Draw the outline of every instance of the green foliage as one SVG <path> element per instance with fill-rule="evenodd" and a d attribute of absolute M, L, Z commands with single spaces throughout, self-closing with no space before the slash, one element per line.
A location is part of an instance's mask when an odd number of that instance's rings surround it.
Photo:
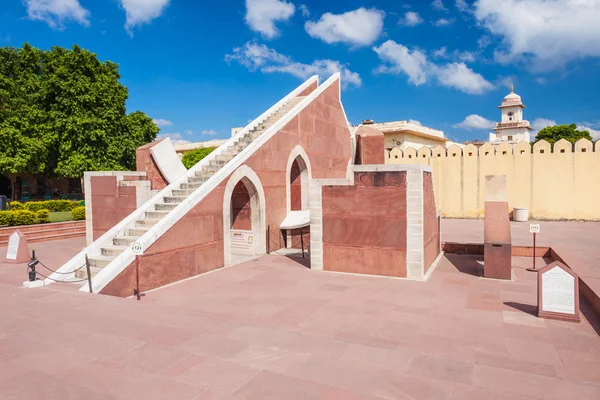
<path fill-rule="evenodd" d="M 563 125 L 549 126 L 542 129 L 537 133 L 535 141 L 544 140 L 548 142 L 552 145 L 556 142 L 563 138 L 573 143 L 582 138 L 593 140 L 588 130 L 577 130 L 577 126 L 573 124 L 568 125 L 564 124 Z"/>
<path fill-rule="evenodd" d="M 3 226 L 10 225 L 12 222 L 14 211 L 0 211 L 0 226 Z"/>
<path fill-rule="evenodd" d="M 11 201 L 10 204 L 10 209 L 13 211 L 17 210 L 21 210 L 25 209 L 25 207 L 22 202 L 16 201 Z"/>
<path fill-rule="evenodd" d="M 49 222 L 49 217 L 50 211 L 46 209 L 41 209 L 36 212 L 36 216 L 38 220 L 39 223 L 45 223 Z"/>
<path fill-rule="evenodd" d="M 120 77 L 118 65 L 109 61 L 101 62 L 96 55 L 75 45 L 71 50 L 55 46 L 49 50 L 41 50 L 24 43 L 22 48 L 0 47 L 0 173 L 27 173 L 66 177 L 81 177 L 84 171 L 135 169 L 135 148 L 155 139 L 159 129 L 145 113 L 137 111 L 128 115 L 125 106 L 129 91 L 119 82 Z"/>
<path fill-rule="evenodd" d="M 27 210 L 19 210 L 15 211 L 8 211 L 12 213 L 12 219 L 10 225 L 14 226 L 21 225 L 31 225 L 36 223 L 36 215 L 34 212 Z"/>
<path fill-rule="evenodd" d="M 72 211 L 73 220 L 85 220 L 86 218 L 85 212 L 85 208 L 84 206 L 81 206 L 74 208 Z"/>
<path fill-rule="evenodd" d="M 62 212 L 51 212 L 49 215 L 49 222 L 58 222 L 71 221 L 73 220 L 72 215 L 72 211 L 64 211 Z"/>
<path fill-rule="evenodd" d="M 61 200 L 46 200 L 44 201 L 33 201 L 27 202 L 21 205 L 27 210 L 35 212 L 44 209 L 51 211 L 71 211 L 73 208 L 81 206 L 81 201 Z"/>
<path fill-rule="evenodd" d="M 200 148 L 186 152 L 182 158 L 182 163 L 189 169 L 208 155 L 217 148 L 215 147 L 208 147 L 206 148 Z"/>

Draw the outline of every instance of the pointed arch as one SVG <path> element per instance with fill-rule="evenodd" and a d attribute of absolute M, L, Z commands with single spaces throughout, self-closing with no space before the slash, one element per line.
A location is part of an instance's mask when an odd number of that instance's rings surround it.
<path fill-rule="evenodd" d="M 266 204 L 264 190 L 261 182 L 258 176 L 251 168 L 246 165 L 242 165 L 232 174 L 227 183 L 224 194 L 223 207 L 223 228 L 224 250 L 224 264 L 229 266 L 232 262 L 231 234 L 232 228 L 232 196 L 237 185 L 242 182 L 247 190 L 250 202 L 252 230 L 252 243 L 251 251 L 253 255 L 266 253 Z"/>

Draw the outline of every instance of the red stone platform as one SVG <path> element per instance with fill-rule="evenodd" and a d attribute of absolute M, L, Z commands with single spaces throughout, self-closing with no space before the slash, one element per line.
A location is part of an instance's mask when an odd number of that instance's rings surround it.
<path fill-rule="evenodd" d="M 535 318 L 535 274 L 524 271 L 530 260 L 514 257 L 516 282 L 481 279 L 478 257 L 453 255 L 443 259 L 427 282 L 311 271 L 283 256 L 267 256 L 145 294 L 141 301 L 81 293 L 54 285 L 38 289 L 25 289 L 18 287 L 25 273 L 19 265 L 0 265 L 0 399 L 227 399 L 318 399 L 322 400 L 391 399 L 560 399 L 597 400 L 600 395 L 600 339 L 596 332 L 599 323 L 589 311 L 589 304 L 582 302 L 582 322 L 578 324 Z M 66 253 L 66 243 L 58 252 Z"/>

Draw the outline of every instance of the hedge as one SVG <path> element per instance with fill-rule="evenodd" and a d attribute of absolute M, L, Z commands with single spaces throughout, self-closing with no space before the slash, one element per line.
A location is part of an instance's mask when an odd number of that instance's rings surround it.
<path fill-rule="evenodd" d="M 30 225 L 35 224 L 37 220 L 36 215 L 34 212 L 26 210 L 13 210 L 9 211 L 0 211 L 0 225 L 8 225 L 12 226 L 23 225 Z"/>
<path fill-rule="evenodd" d="M 36 212 L 36 216 L 37 218 L 39 223 L 48 223 L 49 221 L 49 215 L 50 211 L 46 209 L 41 209 L 43 210 L 39 210 Z"/>
<path fill-rule="evenodd" d="M 19 202 L 15 201 L 10 202 L 11 209 L 12 211 L 25 209 L 31 211 L 36 212 L 40 210 L 59 211 L 70 211 L 73 209 L 82 205 L 82 201 L 60 200 L 47 200 L 43 201 L 32 201 L 24 203 Z"/>
<path fill-rule="evenodd" d="M 86 218 L 85 208 L 84 206 L 81 206 L 74 208 L 72 211 L 73 220 L 85 220 Z"/>

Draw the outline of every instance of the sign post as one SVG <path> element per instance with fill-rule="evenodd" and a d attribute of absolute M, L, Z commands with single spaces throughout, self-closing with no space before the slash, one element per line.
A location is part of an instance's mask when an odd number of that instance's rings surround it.
<path fill-rule="evenodd" d="M 141 297 L 139 286 L 139 258 L 142 254 L 143 256 L 144 249 L 142 243 L 141 243 L 137 241 L 133 243 L 132 243 L 131 247 L 132 251 L 135 256 L 136 267 L 136 289 L 134 290 L 134 294 L 135 294 L 138 301 L 142 298 Z"/>
<path fill-rule="evenodd" d="M 540 231 L 540 225 L 538 224 L 530 224 L 530 231 L 533 235 L 533 267 L 531 268 L 527 268 L 528 272 L 529 271 L 537 272 L 536 265 L 536 236 Z"/>

